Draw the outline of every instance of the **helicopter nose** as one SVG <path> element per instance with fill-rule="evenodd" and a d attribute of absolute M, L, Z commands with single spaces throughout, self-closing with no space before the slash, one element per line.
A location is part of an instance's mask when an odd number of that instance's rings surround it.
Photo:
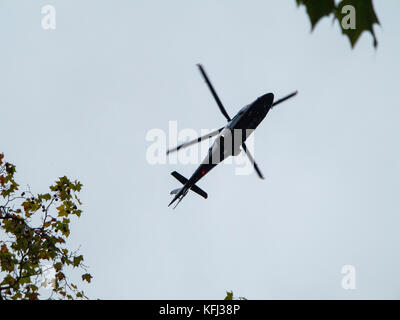
<path fill-rule="evenodd" d="M 260 100 L 261 100 L 264 107 L 268 107 L 272 105 L 274 98 L 274 97 L 273 93 L 268 93 L 258 98 Z"/>

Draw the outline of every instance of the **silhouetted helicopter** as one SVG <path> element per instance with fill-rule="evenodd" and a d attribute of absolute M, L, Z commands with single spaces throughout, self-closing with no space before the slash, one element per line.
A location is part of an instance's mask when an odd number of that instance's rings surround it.
<path fill-rule="evenodd" d="M 231 119 L 224 107 L 212 85 L 202 65 L 198 64 L 198 67 L 216 102 L 220 110 L 228 122 L 225 126 L 206 135 L 180 145 L 167 151 L 167 155 L 173 152 L 218 135 L 208 152 L 207 156 L 189 179 L 187 179 L 175 171 L 170 174 L 183 184 L 183 187 L 171 191 L 171 194 L 175 195 L 169 206 L 179 199 L 178 203 L 173 207 L 175 208 L 187 193 L 190 189 L 206 199 L 208 197 L 207 193 L 198 187 L 196 183 L 219 163 L 231 155 L 236 156 L 241 152 L 240 146 L 245 151 L 255 170 L 260 178 L 264 178 L 253 157 L 246 146 L 245 141 L 248 137 L 267 115 L 268 111 L 278 104 L 296 95 L 296 91 L 274 102 L 274 94 L 268 93 L 258 98 L 250 104 L 245 106 Z"/>

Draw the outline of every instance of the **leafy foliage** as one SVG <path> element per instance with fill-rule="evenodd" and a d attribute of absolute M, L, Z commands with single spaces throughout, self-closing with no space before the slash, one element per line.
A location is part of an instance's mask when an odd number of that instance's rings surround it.
<path fill-rule="evenodd" d="M 368 31 L 372 34 L 374 42 L 374 47 L 376 48 L 378 43 L 373 29 L 374 23 L 379 24 L 379 22 L 373 7 L 372 0 L 344 0 L 340 2 L 336 11 L 336 17 L 340 22 L 343 17 L 342 8 L 347 5 L 353 5 L 356 9 L 356 21 L 357 25 L 355 29 L 342 29 L 342 33 L 346 35 L 349 39 L 353 48 L 363 31 Z"/>
<path fill-rule="evenodd" d="M 311 22 L 312 28 L 313 29 L 321 18 L 325 16 L 329 16 L 335 9 L 335 4 L 334 0 L 295 0 L 297 1 L 297 5 L 303 4 L 306 8 L 306 10 Z"/>
<path fill-rule="evenodd" d="M 46 272 L 50 270 L 54 273 L 48 298 L 55 299 L 65 299 L 86 298 L 84 292 L 79 290 L 77 286 L 69 281 L 65 271 L 69 268 L 77 268 L 85 272 L 82 276 L 82 281 L 90 282 L 92 277 L 86 270 L 83 257 L 76 252 L 70 252 L 66 246 L 66 241 L 70 234 L 70 220 L 72 216 L 80 217 L 83 211 L 78 208 L 81 204 L 78 195 L 83 185 L 78 181 L 72 182 L 65 176 L 58 179 L 48 193 L 34 195 L 29 190 L 19 193 L 19 186 L 14 179 L 16 169 L 14 165 L 3 161 L 4 155 L 0 153 L 0 236 L 4 236 L 4 240 L 0 238 L 0 299 L 25 299 L 36 300 L 41 296 L 46 282 L 42 282 Z"/>
<path fill-rule="evenodd" d="M 224 300 L 233 300 L 233 291 L 227 291 L 226 294 L 226 298 L 225 296 Z"/>
<path fill-rule="evenodd" d="M 353 49 L 361 34 L 365 31 L 369 31 L 373 38 L 373 44 L 376 49 L 378 43 L 373 28 L 374 23 L 379 24 L 379 21 L 373 7 L 372 0 L 342 0 L 336 7 L 335 0 L 296 0 L 298 6 L 304 5 L 311 22 L 312 30 L 314 29 L 319 20 L 325 16 L 333 15 L 334 19 L 337 19 L 341 28 L 343 34 L 348 37 Z M 344 29 L 341 22 L 346 14 L 342 14 L 342 8 L 347 5 L 350 5 L 354 7 L 356 16 L 356 29 Z"/>
<path fill-rule="evenodd" d="M 224 300 L 248 300 L 244 297 L 234 297 L 233 292 L 234 291 L 227 291 L 226 294 L 226 298 L 225 296 Z"/>

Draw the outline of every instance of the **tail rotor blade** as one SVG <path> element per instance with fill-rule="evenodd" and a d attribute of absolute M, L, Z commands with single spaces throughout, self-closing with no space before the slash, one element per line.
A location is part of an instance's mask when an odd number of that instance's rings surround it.
<path fill-rule="evenodd" d="M 261 179 L 265 179 L 262 173 L 250 152 L 247 148 L 246 144 L 244 143 L 243 142 L 242 147 L 246 153 L 251 163 L 253 164 L 254 168 L 258 175 Z"/>
<path fill-rule="evenodd" d="M 231 119 L 224 107 L 210 81 L 202 65 L 201 64 L 197 64 L 198 67 L 201 73 L 211 92 L 220 110 L 227 120 L 230 121 Z"/>
<path fill-rule="evenodd" d="M 278 100 L 272 104 L 271 108 L 282 102 L 286 101 L 286 100 L 291 98 L 295 96 L 296 94 L 297 96 L 298 91 L 296 91 Z"/>

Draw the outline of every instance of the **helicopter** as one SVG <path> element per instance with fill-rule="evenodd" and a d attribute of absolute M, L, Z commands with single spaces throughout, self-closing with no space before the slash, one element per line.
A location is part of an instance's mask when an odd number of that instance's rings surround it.
<path fill-rule="evenodd" d="M 168 206 L 171 206 L 175 201 L 179 200 L 174 207 L 175 208 L 190 190 L 207 199 L 209 195 L 195 184 L 216 166 L 230 156 L 237 156 L 243 150 L 252 164 L 256 172 L 261 179 L 265 179 L 263 175 L 249 150 L 246 145 L 245 141 L 263 120 L 271 109 L 277 105 L 296 95 L 296 91 L 274 102 L 274 97 L 273 93 L 268 93 L 259 97 L 251 103 L 241 108 L 237 114 L 232 118 L 230 117 L 218 96 L 205 71 L 201 64 L 197 64 L 198 68 L 217 104 L 221 112 L 227 120 L 227 124 L 219 129 L 193 140 L 181 144 L 174 148 L 168 150 L 167 155 L 192 145 L 211 138 L 217 136 L 210 148 L 206 157 L 189 179 L 174 171 L 170 174 L 175 178 L 183 185 L 183 187 L 172 190 L 170 194 L 175 196 Z"/>

